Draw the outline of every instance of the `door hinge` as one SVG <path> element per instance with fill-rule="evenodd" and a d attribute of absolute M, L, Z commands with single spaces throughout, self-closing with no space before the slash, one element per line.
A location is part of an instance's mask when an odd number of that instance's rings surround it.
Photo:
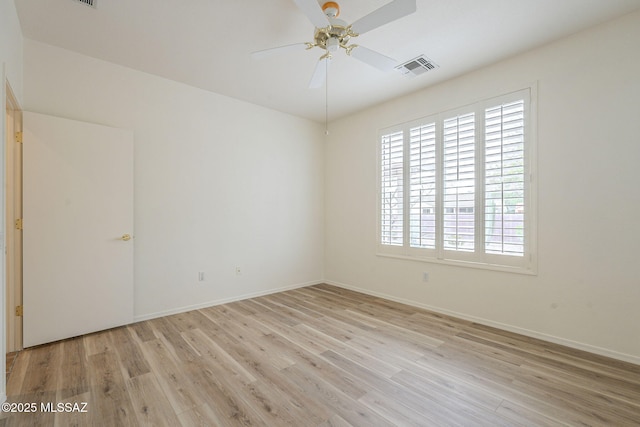
<path fill-rule="evenodd" d="M 16 316 L 21 317 L 23 316 L 23 305 L 18 305 L 20 306 L 16 306 L 15 310 Z"/>
<path fill-rule="evenodd" d="M 18 230 L 23 230 L 23 219 L 21 218 L 17 219 L 16 218 L 15 224 L 15 228 Z"/>
<path fill-rule="evenodd" d="M 21 132 L 16 132 L 15 137 L 17 143 L 23 143 L 23 132 L 19 131 Z"/>

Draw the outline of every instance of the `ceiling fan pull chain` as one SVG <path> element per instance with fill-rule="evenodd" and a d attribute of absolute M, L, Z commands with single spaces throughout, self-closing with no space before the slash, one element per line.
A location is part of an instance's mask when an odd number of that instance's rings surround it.
<path fill-rule="evenodd" d="M 329 91 L 328 86 L 329 82 L 328 73 L 328 66 L 329 61 L 326 61 L 325 64 L 326 69 L 325 80 L 325 135 L 327 136 L 329 135 L 328 120 L 328 101 Z"/>

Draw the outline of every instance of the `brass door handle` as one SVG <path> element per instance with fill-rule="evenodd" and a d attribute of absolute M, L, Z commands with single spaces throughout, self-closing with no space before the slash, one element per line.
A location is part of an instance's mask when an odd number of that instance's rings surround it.
<path fill-rule="evenodd" d="M 131 240 L 132 236 L 129 234 L 123 234 L 121 238 L 121 240 L 126 241 L 127 241 Z"/>

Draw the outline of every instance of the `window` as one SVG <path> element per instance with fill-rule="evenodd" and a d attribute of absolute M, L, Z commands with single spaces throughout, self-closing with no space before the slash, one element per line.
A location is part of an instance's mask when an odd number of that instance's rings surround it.
<path fill-rule="evenodd" d="M 515 271 L 534 272 L 534 238 L 533 137 L 534 126 L 531 111 L 531 88 L 384 130 L 380 134 L 379 159 L 379 254 Z"/>

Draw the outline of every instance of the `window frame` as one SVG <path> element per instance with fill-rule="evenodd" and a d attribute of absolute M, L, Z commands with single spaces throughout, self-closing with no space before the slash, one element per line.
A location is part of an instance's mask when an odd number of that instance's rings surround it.
<path fill-rule="evenodd" d="M 526 274 L 537 274 L 537 201 L 536 173 L 537 85 L 533 84 L 518 90 L 446 111 L 388 127 L 379 130 L 377 144 L 376 204 L 377 222 L 376 243 L 378 256 L 389 257 Z M 524 130 L 523 145 L 523 176 L 524 196 L 523 217 L 524 238 L 523 255 L 512 255 L 487 253 L 485 237 L 485 112 L 490 108 L 523 99 Z M 443 129 L 445 120 L 470 113 L 475 115 L 475 141 L 474 202 L 473 206 L 474 224 L 474 252 L 445 249 L 443 237 L 444 229 L 443 175 L 444 161 Z M 436 201 L 433 209 L 436 213 L 435 224 L 435 248 L 411 247 L 410 215 L 411 211 L 410 151 L 411 143 L 410 130 L 422 126 L 429 126 L 434 122 L 436 136 L 435 151 Z M 403 225 L 403 246 L 382 244 L 382 166 L 381 162 L 382 138 L 396 132 L 403 132 L 403 203 L 402 207 Z"/>

